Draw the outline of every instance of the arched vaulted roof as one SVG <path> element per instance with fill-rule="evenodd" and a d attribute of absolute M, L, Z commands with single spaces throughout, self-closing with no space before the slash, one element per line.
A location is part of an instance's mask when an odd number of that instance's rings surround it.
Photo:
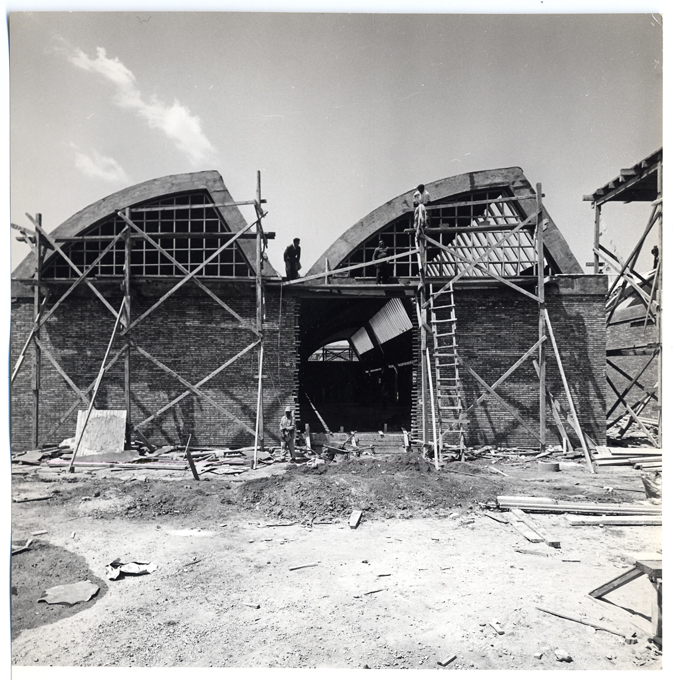
<path fill-rule="evenodd" d="M 521 216 L 527 217 L 535 213 L 536 207 L 535 191 L 519 167 L 506 168 L 467 173 L 439 180 L 426 184 L 426 188 L 431 196 L 430 208 L 435 204 L 444 204 L 475 193 L 500 190 L 515 198 Z M 413 212 L 412 190 L 393 199 L 371 212 L 339 237 L 312 266 L 306 275 L 319 274 L 325 271 L 326 257 L 331 269 L 339 267 L 358 249 L 374 236 L 405 215 L 409 215 Z M 556 273 L 567 274 L 583 273 L 583 270 L 557 227 L 543 207 L 544 217 L 547 221 L 544 233 L 546 260 Z"/>
<path fill-rule="evenodd" d="M 55 229 L 49 232 L 50 236 L 56 239 L 83 235 L 94 225 L 99 224 L 127 207 L 131 208 L 176 195 L 194 192 L 203 192 L 217 205 L 234 202 L 219 172 L 212 170 L 166 176 L 154 179 L 126 188 L 97 201 L 76 213 Z M 246 226 L 246 221 L 237 206 L 213 208 L 219 213 L 224 229 L 235 233 Z M 18 266 L 11 276 L 15 279 L 30 279 L 35 275 L 36 255 L 32 251 Z M 255 269 L 255 240 L 240 240 L 236 242 L 253 270 Z M 278 274 L 266 260 L 263 264 L 263 276 L 278 276 Z M 43 266 L 48 266 L 50 258 L 54 257 L 54 251 L 49 250 Z"/>

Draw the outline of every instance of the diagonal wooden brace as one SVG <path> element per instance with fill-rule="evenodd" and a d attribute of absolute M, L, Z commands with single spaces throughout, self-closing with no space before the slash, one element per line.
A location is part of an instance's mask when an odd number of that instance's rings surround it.
<path fill-rule="evenodd" d="M 159 368 L 170 375 L 191 391 L 197 396 L 201 397 L 215 408 L 226 416 L 233 419 L 250 432 L 255 435 L 255 431 L 251 429 L 249 425 L 244 422 L 201 390 L 196 387 L 170 368 L 154 357 L 149 352 L 138 346 L 134 341 L 129 341 L 132 347 L 143 356 L 154 364 Z"/>
<path fill-rule="evenodd" d="M 543 344 L 547 338 L 545 335 L 544 337 L 540 339 L 501 376 L 496 382 L 491 385 L 491 389 L 494 390 L 502 383 L 516 370 Z M 464 410 L 464 415 L 481 403 L 489 395 L 489 391 L 483 391 L 481 395 L 477 398 L 473 404 Z"/>
<path fill-rule="evenodd" d="M 84 276 L 81 270 L 77 267 L 63 250 L 49 235 L 33 217 L 26 213 L 26 214 L 42 237 L 46 240 L 53 249 L 61 255 L 77 275 L 81 277 L 89 288 L 111 313 L 116 318 L 117 312 L 94 285 L 88 280 Z"/>
<path fill-rule="evenodd" d="M 512 407 L 490 386 L 462 359 L 461 363 L 476 380 L 488 391 L 490 395 L 496 398 L 513 416 L 531 435 L 535 437 L 537 441 L 541 441 L 539 434 L 531 429 L 516 410 Z"/>
<path fill-rule="evenodd" d="M 260 344 L 260 340 L 256 340 L 237 354 L 197 383 L 164 406 L 148 418 L 134 426 L 134 429 L 137 430 L 150 422 L 168 410 L 187 397 L 193 395 L 195 387 L 197 389 L 210 380 L 249 351 Z M 244 424 L 244 426 L 251 434 L 255 434 L 253 429 Z"/>

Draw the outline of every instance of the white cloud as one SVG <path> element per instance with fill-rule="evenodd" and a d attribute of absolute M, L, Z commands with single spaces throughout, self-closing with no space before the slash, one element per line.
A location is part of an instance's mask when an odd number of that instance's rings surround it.
<path fill-rule="evenodd" d="M 98 178 L 113 183 L 118 183 L 129 184 L 129 178 L 124 170 L 116 160 L 110 157 L 101 154 L 94 150 L 91 155 L 86 154 L 80 151 L 76 151 L 75 163 L 75 167 L 85 175 L 89 177 Z"/>
<path fill-rule="evenodd" d="M 109 59 L 104 48 L 98 47 L 96 56 L 93 60 L 78 48 L 71 50 L 67 59 L 75 66 L 86 71 L 99 74 L 117 87 L 115 102 L 119 107 L 135 111 L 151 128 L 160 130 L 172 141 L 179 150 L 187 155 L 193 165 L 201 164 L 213 156 L 215 149 L 202 131 L 200 119 L 176 100 L 169 107 L 154 96 L 148 101 L 144 100 L 137 86 L 134 74 L 117 58 Z"/>

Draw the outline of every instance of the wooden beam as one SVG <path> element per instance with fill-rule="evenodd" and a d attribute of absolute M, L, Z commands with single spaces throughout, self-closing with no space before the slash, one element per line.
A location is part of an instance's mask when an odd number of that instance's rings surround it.
<path fill-rule="evenodd" d="M 149 232 L 143 232 L 151 237 L 156 237 L 159 239 L 171 239 L 175 240 L 182 239 L 222 240 L 232 237 L 232 232 Z M 55 243 L 66 243 L 89 242 L 100 243 L 117 237 L 119 235 L 102 235 L 98 236 L 83 236 L 61 237 L 55 239 Z M 265 239 L 271 240 L 275 240 L 276 232 L 264 232 Z M 247 240 L 256 238 L 255 234 L 241 234 L 239 239 Z M 132 234 L 130 238 L 136 241 L 144 239 L 140 234 Z"/>
<path fill-rule="evenodd" d="M 162 206 L 130 208 L 132 212 L 154 212 L 171 211 L 195 209 L 236 207 L 256 204 L 256 199 L 251 200 L 221 203 L 209 203 L 190 205 Z M 266 200 L 262 200 L 261 203 L 266 203 Z"/>
<path fill-rule="evenodd" d="M 82 402 L 84 403 L 85 407 L 88 407 L 90 403 L 84 394 L 72 380 L 40 339 L 36 337 L 36 341 L 42 353 L 52 364 L 71 389 L 72 389 Z"/>
<path fill-rule="evenodd" d="M 591 459 L 583 431 L 582 431 L 575 407 L 570 391 L 556 341 L 547 309 L 545 309 L 544 313 L 549 335 L 558 366 L 559 371 L 561 376 L 576 432 L 582 446 L 588 468 L 592 474 L 596 472 Z"/>
<path fill-rule="evenodd" d="M 32 390 L 33 394 L 32 413 L 32 443 L 34 448 L 38 448 L 39 444 L 39 417 L 40 395 L 41 371 L 41 355 L 39 331 L 39 325 L 33 335 L 33 361 Z M 36 232 L 35 237 L 36 241 L 35 245 L 36 251 L 36 274 L 35 272 L 36 285 L 33 291 L 34 318 L 39 319 L 41 307 L 40 303 L 42 270 L 43 260 L 43 251 L 41 238 L 42 230 L 42 215 L 37 212 L 36 217 Z"/>
<path fill-rule="evenodd" d="M 535 245 L 537 257 L 537 275 L 538 327 L 539 338 L 545 338 L 545 314 L 546 310 L 545 301 L 544 256 L 542 209 L 542 189 L 539 182 L 536 186 L 536 215 Z M 539 347 L 539 427 L 540 453 L 545 452 L 547 431 L 546 426 L 546 358 L 545 345 L 542 341 Z"/>
<path fill-rule="evenodd" d="M 519 508 L 511 508 L 510 513 L 518 520 L 523 523 L 541 537 L 548 546 L 556 548 L 561 548 L 561 543 L 559 540 L 552 537 L 547 530 L 538 525 Z"/>
<path fill-rule="evenodd" d="M 599 599 L 619 588 L 631 582 L 644 575 L 640 569 L 633 567 L 619 576 L 596 588 L 588 593 L 591 597 Z"/>
<path fill-rule="evenodd" d="M 298 278 L 288 281 L 283 281 L 282 286 L 296 285 L 296 284 L 329 276 L 383 263 L 404 257 L 407 257 L 417 252 L 416 249 L 407 251 L 375 260 L 339 268 L 330 271 Z"/>
<path fill-rule="evenodd" d="M 89 406 L 82 424 L 82 428 L 76 441 L 69 467 L 67 472 L 73 472 L 75 462 L 90 416 L 95 404 L 95 400 L 105 371 L 105 367 L 125 308 L 125 304 L 123 300 L 116 318 L 112 333 L 95 383 L 93 394 Z"/>
<path fill-rule="evenodd" d="M 507 496 L 497 496 L 498 507 L 510 509 L 516 508 L 547 513 L 566 513 L 612 515 L 662 515 L 662 507 L 635 504 L 613 503 L 567 502 L 545 497 Z"/>
<path fill-rule="evenodd" d="M 570 420 L 563 410 L 560 403 L 555 398 L 546 386 L 546 395 L 550 405 L 554 420 L 560 436 L 560 442 L 564 448 L 568 445 L 568 450 L 572 450 L 573 446 L 563 425 L 562 418 L 565 417 L 569 423 Z M 540 377 L 540 368 L 535 358 L 532 362 L 537 375 Z"/>
<path fill-rule="evenodd" d="M 131 346 L 128 337 L 125 337 L 124 372 L 124 386 L 126 417 L 125 432 L 125 440 L 126 444 L 130 449 L 132 432 L 131 425 Z M 131 325 L 131 254 L 132 248 L 131 235 L 128 230 L 128 226 L 125 226 L 126 233 L 125 238 L 124 283 L 124 300 L 125 304 L 124 327 L 127 328 Z"/>

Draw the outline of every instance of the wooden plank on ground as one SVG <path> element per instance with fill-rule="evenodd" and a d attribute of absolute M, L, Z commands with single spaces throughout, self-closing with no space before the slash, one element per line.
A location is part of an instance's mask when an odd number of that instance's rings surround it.
<path fill-rule="evenodd" d="M 579 502 L 564 502 L 547 498 L 533 499 L 529 497 L 519 497 L 497 496 L 497 502 L 501 508 L 519 508 L 523 510 L 529 510 L 543 512 L 553 512 L 587 514 L 642 515 L 661 515 L 661 508 L 656 506 L 632 504 Z"/>
<path fill-rule="evenodd" d="M 557 612 L 542 607 L 536 606 L 537 609 L 546 613 L 591 627 L 597 630 L 602 630 L 624 638 L 628 638 L 628 635 L 614 629 L 610 628 L 599 622 L 577 617 L 573 615 L 561 612 Z"/>
<path fill-rule="evenodd" d="M 594 516 L 582 517 L 566 517 L 571 526 L 595 526 L 599 525 L 628 526 L 662 526 L 662 516 L 634 515 L 627 516 L 602 516 L 598 517 Z"/>
<path fill-rule="evenodd" d="M 561 548 L 561 543 L 558 539 L 554 539 L 547 530 L 539 526 L 519 508 L 512 508 L 510 511 L 517 519 L 525 524 L 538 535 L 543 538 L 544 542 L 551 547 L 557 548 Z"/>
<path fill-rule="evenodd" d="M 626 455 L 630 456 L 645 455 L 649 456 L 658 455 L 662 455 L 662 449 L 646 447 L 642 448 L 607 447 L 609 452 L 613 455 Z"/>
<path fill-rule="evenodd" d="M 529 541 L 533 543 L 539 543 L 545 540 L 523 522 L 519 520 L 511 513 L 509 513 L 508 518 L 514 529 Z"/>

